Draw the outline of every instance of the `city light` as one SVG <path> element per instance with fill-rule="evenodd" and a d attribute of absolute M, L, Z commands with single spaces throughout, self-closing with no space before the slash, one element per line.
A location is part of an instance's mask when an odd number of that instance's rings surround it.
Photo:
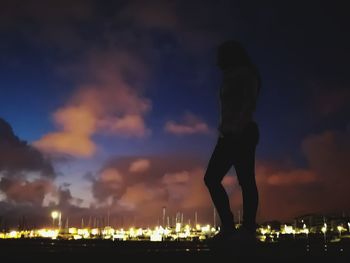
<path fill-rule="evenodd" d="M 152 228 L 149 227 L 145 228 L 133 226 L 126 228 L 114 228 L 108 222 L 106 226 L 96 226 L 92 227 L 91 222 L 85 225 L 82 222 L 81 227 L 68 227 L 67 222 L 63 228 L 61 222 L 62 215 L 60 211 L 54 210 L 50 214 L 53 221 L 51 227 L 47 228 L 22 230 L 20 229 L 10 229 L 7 231 L 0 231 L 0 239 L 37 238 L 73 240 L 90 239 L 103 239 L 115 241 L 135 241 L 139 240 L 160 242 L 161 241 L 201 241 L 209 239 L 214 236 L 220 231 L 220 227 L 217 228 L 209 224 L 189 224 L 185 224 L 175 221 L 173 225 L 169 223 L 167 226 L 161 225 L 157 225 Z M 335 218 L 333 219 L 324 217 L 312 225 L 311 220 L 305 221 L 301 219 L 292 223 L 268 224 L 258 226 L 256 233 L 257 240 L 264 242 L 277 242 L 281 240 L 293 238 L 293 239 L 318 238 L 323 236 L 325 242 L 336 242 L 350 237 L 350 223 L 347 218 Z M 305 222 L 310 222 L 307 226 Z M 235 226 L 239 228 L 240 224 Z"/>
<path fill-rule="evenodd" d="M 61 225 L 61 212 L 59 211 L 53 211 L 51 212 L 52 222 L 52 227 L 55 228 L 55 220 L 58 219 L 58 225 L 60 229 Z"/>
<path fill-rule="evenodd" d="M 51 212 L 51 216 L 53 219 L 57 219 L 59 214 L 59 212 L 57 211 L 53 211 Z"/>

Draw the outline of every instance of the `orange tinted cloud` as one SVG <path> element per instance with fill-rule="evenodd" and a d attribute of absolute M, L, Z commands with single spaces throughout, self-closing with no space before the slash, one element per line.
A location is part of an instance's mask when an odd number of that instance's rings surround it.
<path fill-rule="evenodd" d="M 130 164 L 129 171 L 132 172 L 143 172 L 150 168 L 150 161 L 147 159 L 138 159 Z"/>
<path fill-rule="evenodd" d="M 279 171 L 270 175 L 268 175 L 266 179 L 268 184 L 277 186 L 280 185 L 287 185 L 291 186 L 300 184 L 311 183 L 317 181 L 317 175 L 312 171 L 300 169 L 294 169 L 296 170 L 288 171 Z"/>
<path fill-rule="evenodd" d="M 297 216 L 307 213 L 323 213 L 346 210 L 350 209 L 348 202 L 350 195 L 347 189 L 349 184 L 348 173 L 350 169 L 348 160 L 350 156 L 350 136 L 346 133 L 328 131 L 320 134 L 308 136 L 302 144 L 303 151 L 308 162 L 307 166 L 302 168 L 290 163 L 283 165 L 275 162 L 257 161 L 256 168 L 256 176 L 259 194 L 258 222 L 269 220 L 290 220 Z M 109 163 L 105 170 L 112 168 L 118 170 L 123 179 L 123 186 L 117 190 L 108 187 L 108 182 L 98 181 L 104 185 L 100 190 L 110 196 L 114 196 L 115 212 L 125 209 L 136 216 L 142 222 L 156 222 L 155 217 L 160 216 L 163 205 L 168 208 L 166 212 L 173 215 L 178 212 L 183 212 L 188 217 L 197 211 L 201 222 L 212 222 L 213 204 L 203 180 L 206 163 L 195 159 L 172 156 L 150 156 L 148 157 L 122 158 L 117 161 Z M 242 193 L 236 176 L 229 173 L 222 182 L 229 195 L 232 209 L 237 219 L 238 210 L 242 214 Z M 148 168 L 136 173 L 129 171 L 131 167 L 142 166 L 140 160 L 149 160 Z M 118 197 L 115 193 L 121 193 Z"/>
<path fill-rule="evenodd" d="M 140 61 L 126 52 L 116 52 L 112 50 L 101 52 L 96 51 L 88 56 L 86 63 L 76 66 L 79 69 L 73 68 L 69 73 L 86 75 L 78 86 L 77 90 L 68 101 L 66 105 L 56 111 L 53 115 L 53 120 L 58 127 L 58 131 L 48 133 L 33 144 L 38 148 L 48 152 L 67 154 L 80 157 L 88 157 L 93 155 L 98 148 L 93 139 L 93 135 L 97 134 L 144 137 L 151 132 L 146 126 L 144 118 L 151 107 L 151 102 L 140 94 L 141 92 L 137 84 L 131 85 L 125 76 L 125 72 L 133 76 L 136 82 L 145 79 L 146 72 L 145 68 Z"/>
<path fill-rule="evenodd" d="M 350 168 L 350 136 L 348 132 L 330 131 L 326 131 L 322 133 L 311 135 L 305 138 L 302 144 L 302 149 L 308 163 L 308 167 L 303 169 L 294 167 L 284 168 L 276 164 L 260 162 L 257 165 L 257 180 L 260 194 L 259 219 L 290 219 L 304 213 L 322 213 L 346 211 L 350 209 L 348 202 L 350 195 L 348 189 L 349 182 L 348 172 Z"/>
<path fill-rule="evenodd" d="M 195 167 L 189 171 L 189 180 L 187 184 L 187 190 L 181 198 L 180 207 L 192 211 L 203 208 L 212 210 L 211 209 L 213 206 L 207 189 L 204 183 L 203 178 L 205 171 L 202 167 Z"/>
<path fill-rule="evenodd" d="M 160 188 L 154 187 L 150 187 L 143 183 L 137 183 L 139 184 L 135 184 L 128 187 L 123 195 L 119 200 L 119 203 L 129 208 L 130 209 L 136 209 L 141 210 L 142 205 L 159 200 L 162 195 L 164 194 L 164 190 Z"/>
<path fill-rule="evenodd" d="M 75 156 L 80 156 L 85 157 L 90 156 L 96 151 L 96 144 L 92 141 L 91 136 L 96 130 L 96 115 L 88 108 L 83 106 L 79 107 L 68 106 L 68 107 L 60 109 L 55 112 L 53 117 L 56 124 L 60 127 L 61 131 L 49 133 L 43 136 L 40 140 L 33 143 L 33 145 L 46 152 L 61 153 L 66 153 Z"/>
<path fill-rule="evenodd" d="M 120 174 L 118 170 L 111 168 L 109 168 L 103 171 L 102 172 L 100 176 L 101 181 L 109 183 L 114 183 L 119 184 L 123 182 L 123 178 L 121 174 Z"/>
<path fill-rule="evenodd" d="M 340 132 L 342 131 L 325 131 L 325 132 L 308 136 L 302 143 L 302 149 L 309 163 L 311 168 L 321 174 L 324 175 L 325 179 L 335 179 L 344 176 L 344 179 L 349 170 L 350 150 L 350 132 L 348 131 Z"/>
<path fill-rule="evenodd" d="M 162 182 L 167 185 L 176 184 L 186 184 L 189 179 L 189 174 L 187 171 L 184 171 L 180 172 L 172 174 L 165 174 L 162 179 Z"/>
<path fill-rule="evenodd" d="M 183 118 L 183 122 L 168 121 L 165 125 L 164 129 L 168 132 L 177 135 L 186 135 L 202 133 L 202 134 L 206 134 L 210 133 L 210 131 L 208 125 L 193 114 L 191 113 L 186 113 Z"/>

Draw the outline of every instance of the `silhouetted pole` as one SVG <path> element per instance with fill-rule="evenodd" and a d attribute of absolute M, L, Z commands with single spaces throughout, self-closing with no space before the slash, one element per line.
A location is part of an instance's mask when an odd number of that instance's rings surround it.
<path fill-rule="evenodd" d="M 165 223 L 166 211 L 166 207 L 163 207 L 162 210 L 162 223 L 164 229 L 165 227 Z"/>
<path fill-rule="evenodd" d="M 92 222 L 91 224 L 92 220 L 91 215 L 89 216 L 88 227 L 91 228 L 92 226 Z"/>
<path fill-rule="evenodd" d="M 59 211 L 58 221 L 58 225 L 59 229 L 61 229 L 62 223 L 61 211 L 60 213 Z"/>
<path fill-rule="evenodd" d="M 67 216 L 65 224 L 65 229 L 68 229 L 69 227 L 69 219 Z"/>
<path fill-rule="evenodd" d="M 216 227 L 216 210 L 214 206 L 213 211 L 213 225 L 215 229 Z"/>
<path fill-rule="evenodd" d="M 107 220 L 107 226 L 110 226 L 110 210 L 108 207 Z"/>

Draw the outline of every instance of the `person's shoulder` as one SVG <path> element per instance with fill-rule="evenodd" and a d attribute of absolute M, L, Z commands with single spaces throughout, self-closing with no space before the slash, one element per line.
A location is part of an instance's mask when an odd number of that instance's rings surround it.
<path fill-rule="evenodd" d="M 252 65 L 253 66 L 244 66 L 237 68 L 229 68 L 224 71 L 223 70 L 224 77 L 231 78 L 250 77 L 254 77 L 257 75 L 257 71 L 256 67 Z"/>
<path fill-rule="evenodd" d="M 243 67 L 235 69 L 225 71 L 224 74 L 224 82 L 233 85 L 239 85 L 251 83 L 252 81 L 254 82 L 258 79 L 258 75 L 256 71 L 253 67 L 250 67 L 246 66 L 248 67 Z"/>

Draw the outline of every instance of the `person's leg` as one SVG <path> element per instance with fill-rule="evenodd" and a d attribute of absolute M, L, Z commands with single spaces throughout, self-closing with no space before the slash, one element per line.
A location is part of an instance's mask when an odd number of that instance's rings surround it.
<path fill-rule="evenodd" d="M 221 221 L 221 227 L 222 231 L 230 231 L 234 229 L 234 219 L 230 207 L 229 199 L 227 194 L 224 188 L 221 183 L 221 181 L 232 165 L 232 162 L 229 150 L 230 146 L 224 138 L 219 138 L 208 164 L 206 172 L 204 177 L 204 181 L 209 191 L 214 205 L 217 211 Z"/>
<path fill-rule="evenodd" d="M 255 175 L 255 154 L 256 146 L 258 142 L 259 138 L 259 134 L 258 129 L 256 125 L 251 125 L 246 131 L 241 141 L 238 154 L 234 164 L 236 171 L 237 177 L 242 190 L 243 202 L 243 226 L 247 229 L 255 232 L 256 226 L 256 216 L 258 205 L 258 192 L 256 184 Z"/>

